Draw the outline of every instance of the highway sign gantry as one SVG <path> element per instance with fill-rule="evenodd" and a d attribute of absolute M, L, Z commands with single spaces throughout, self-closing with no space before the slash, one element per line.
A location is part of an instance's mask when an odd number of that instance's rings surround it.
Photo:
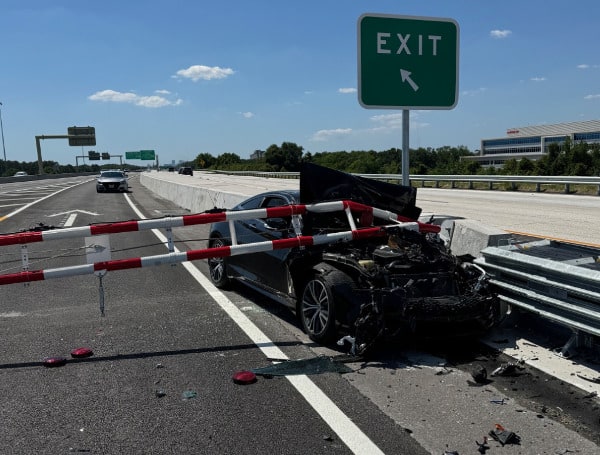
<path fill-rule="evenodd" d="M 458 101 L 459 29 L 457 22 L 452 19 L 375 14 L 362 14 L 358 21 L 358 93 L 360 105 L 367 108 L 406 109 L 453 109 Z"/>

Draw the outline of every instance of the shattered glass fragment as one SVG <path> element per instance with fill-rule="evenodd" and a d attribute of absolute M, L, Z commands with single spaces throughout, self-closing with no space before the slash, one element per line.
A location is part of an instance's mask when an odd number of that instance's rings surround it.
<path fill-rule="evenodd" d="M 347 373 L 353 370 L 341 362 L 335 362 L 331 357 L 323 356 L 313 358 L 294 360 L 289 360 L 271 365 L 266 367 L 252 369 L 251 371 L 257 375 L 270 376 L 305 375 L 319 374 L 328 372 Z"/>

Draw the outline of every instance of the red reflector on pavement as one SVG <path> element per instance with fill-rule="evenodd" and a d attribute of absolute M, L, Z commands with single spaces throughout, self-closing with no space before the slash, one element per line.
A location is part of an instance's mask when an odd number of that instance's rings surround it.
<path fill-rule="evenodd" d="M 49 357 L 44 359 L 43 364 L 46 367 L 50 367 L 48 368 L 55 367 L 64 366 L 67 362 L 66 358 L 62 357 Z"/>
<path fill-rule="evenodd" d="M 240 372 L 236 372 L 233 376 L 233 379 L 234 383 L 243 385 L 250 384 L 256 382 L 256 376 L 253 372 L 249 371 L 238 371 Z"/>
<path fill-rule="evenodd" d="M 73 349 L 75 350 L 71 351 L 71 356 L 74 358 L 82 358 L 89 357 L 93 355 L 93 351 L 89 348 L 81 347 L 82 348 Z"/>

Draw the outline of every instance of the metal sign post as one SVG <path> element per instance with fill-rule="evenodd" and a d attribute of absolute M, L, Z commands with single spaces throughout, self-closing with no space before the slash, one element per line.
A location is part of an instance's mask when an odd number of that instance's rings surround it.
<path fill-rule="evenodd" d="M 364 108 L 403 109 L 402 122 L 403 135 L 402 148 L 402 185 L 409 185 L 409 109 L 452 109 L 457 105 L 458 83 L 459 26 L 454 19 L 374 14 L 362 14 L 358 21 L 358 94 L 359 102 Z"/>

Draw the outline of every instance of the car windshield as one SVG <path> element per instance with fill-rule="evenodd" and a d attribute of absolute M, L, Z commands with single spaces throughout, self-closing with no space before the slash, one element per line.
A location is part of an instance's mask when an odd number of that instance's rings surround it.
<path fill-rule="evenodd" d="M 114 171 L 112 172 L 103 172 L 101 175 L 102 178 L 106 178 L 107 177 L 111 178 L 118 177 L 124 177 L 123 173 L 122 172 Z"/>

